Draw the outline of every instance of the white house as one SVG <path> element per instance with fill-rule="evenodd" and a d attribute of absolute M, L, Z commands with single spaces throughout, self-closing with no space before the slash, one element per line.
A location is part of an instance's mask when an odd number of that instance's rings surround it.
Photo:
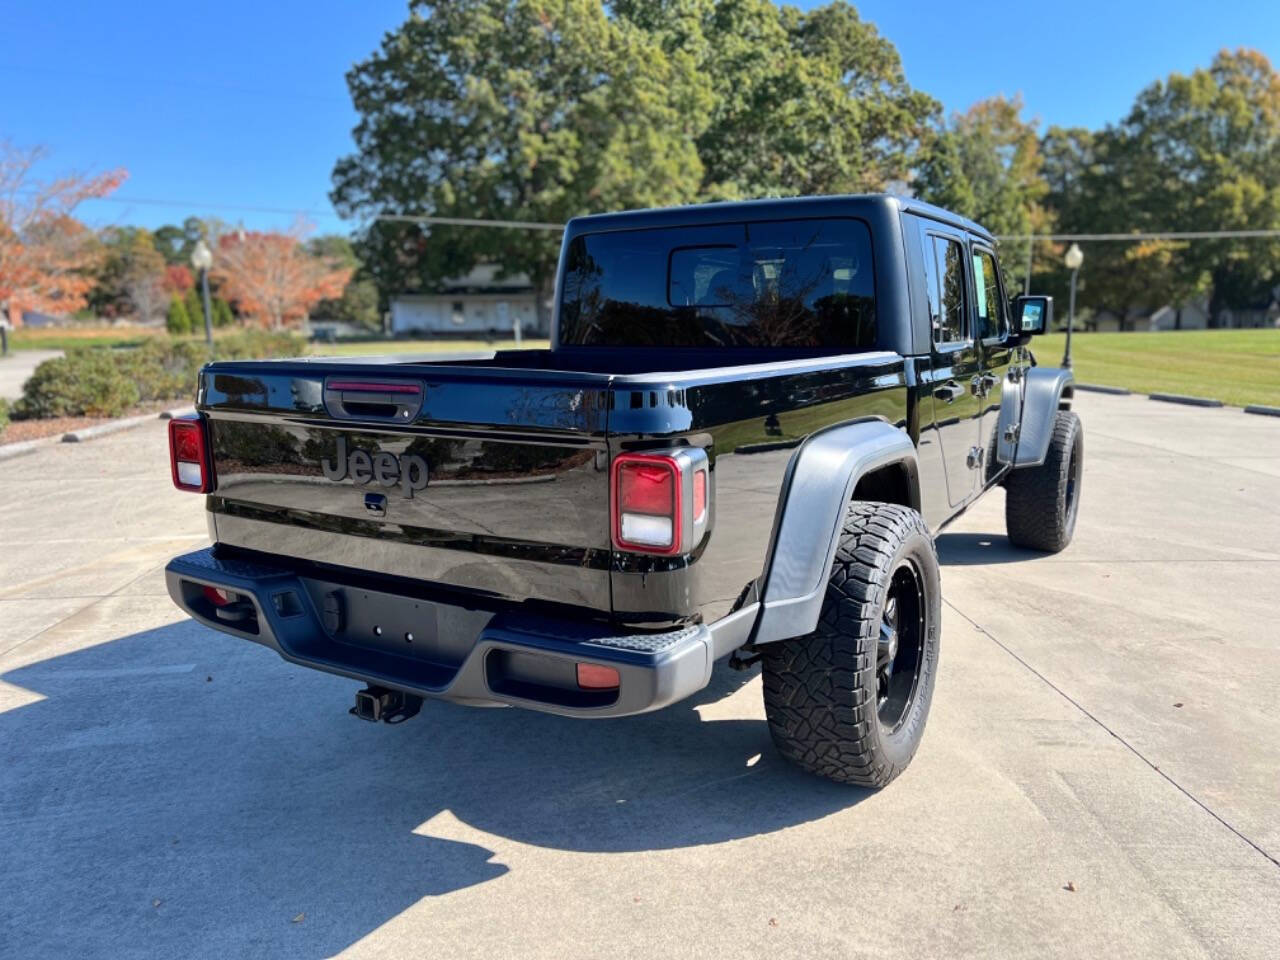
<path fill-rule="evenodd" d="M 545 336 L 550 332 L 539 327 L 534 288 L 529 278 L 521 273 L 498 279 L 499 265 L 482 263 L 465 276 L 444 281 L 439 292 L 422 294 L 408 293 L 392 298 L 388 332 L 398 335 L 420 333 L 438 336 L 479 335 L 511 336 L 517 324 L 524 335 Z"/>
<path fill-rule="evenodd" d="M 1251 309 L 1222 310 L 1216 318 L 1211 317 L 1207 298 L 1201 297 L 1178 306 L 1167 304 L 1156 308 L 1144 307 L 1131 308 L 1123 315 L 1107 309 L 1101 310 L 1084 319 L 1083 328 L 1090 331 L 1103 332 L 1132 331 L 1136 332 L 1270 327 L 1280 326 L 1280 300 L 1274 298 L 1266 305 Z"/>

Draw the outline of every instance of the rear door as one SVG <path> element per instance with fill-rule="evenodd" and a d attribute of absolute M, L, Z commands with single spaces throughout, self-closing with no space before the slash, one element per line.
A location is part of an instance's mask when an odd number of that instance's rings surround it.
<path fill-rule="evenodd" d="M 980 353 L 972 332 L 970 264 L 964 234 L 930 221 L 921 228 L 927 294 L 931 321 L 931 384 L 933 414 L 944 461 L 948 499 L 953 508 L 967 503 L 978 490 L 978 460 L 982 410 L 979 396 L 982 370 Z"/>
<path fill-rule="evenodd" d="M 383 575 L 411 578 L 508 601 L 552 600 L 604 612 L 609 610 L 608 462 L 605 442 L 608 376 L 444 365 L 261 362 L 214 365 L 204 370 L 201 409 L 209 419 L 217 486 L 207 501 L 219 543 Z"/>
<path fill-rule="evenodd" d="M 1015 352 L 1008 342 L 1009 322 L 1007 301 L 997 258 L 991 246 L 980 240 L 972 240 L 970 245 L 973 286 L 973 329 L 979 346 L 982 366 L 979 383 L 979 393 L 982 405 L 980 445 L 984 461 L 983 475 L 987 479 L 994 479 L 998 469 L 995 452 L 1005 379 Z M 1011 397 L 1013 403 L 1020 398 Z"/>

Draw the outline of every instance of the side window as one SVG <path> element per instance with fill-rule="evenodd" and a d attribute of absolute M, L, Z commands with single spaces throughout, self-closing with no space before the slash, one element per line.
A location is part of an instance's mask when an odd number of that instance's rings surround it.
<path fill-rule="evenodd" d="M 926 235 L 924 239 L 924 258 L 928 299 L 933 337 L 935 344 L 947 344 L 965 341 L 963 256 L 962 247 L 957 241 L 934 235 Z"/>
<path fill-rule="evenodd" d="M 979 340 L 1005 336 L 1009 330 L 1004 300 L 1001 291 L 996 260 L 990 251 L 975 247 L 973 258 L 976 302 L 975 306 L 976 332 Z"/>

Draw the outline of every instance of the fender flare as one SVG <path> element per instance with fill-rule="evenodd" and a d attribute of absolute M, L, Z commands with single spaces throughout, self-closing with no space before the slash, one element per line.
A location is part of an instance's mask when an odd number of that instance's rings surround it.
<path fill-rule="evenodd" d="M 757 645 L 809 634 L 816 627 L 847 506 L 860 479 L 871 471 L 893 464 L 902 464 L 907 471 L 913 508 L 919 509 L 918 460 L 914 444 L 907 432 L 880 419 L 836 426 L 811 436 L 791 459 L 780 500 L 762 596 L 761 610 L 752 641 Z"/>
<path fill-rule="evenodd" d="M 1046 459 L 1054 427 L 1056 413 L 1060 408 L 1064 393 L 1069 387 L 1074 390 L 1074 375 L 1070 369 L 1038 366 L 1026 370 L 1022 387 L 1023 398 L 1015 456 L 1012 462 L 1015 469 L 1041 466 Z M 1005 411 L 1002 405 L 999 427 L 1002 448 L 1006 424 Z"/>

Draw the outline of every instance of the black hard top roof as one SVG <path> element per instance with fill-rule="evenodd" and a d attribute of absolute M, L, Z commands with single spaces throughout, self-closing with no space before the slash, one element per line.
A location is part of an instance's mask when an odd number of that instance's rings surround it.
<path fill-rule="evenodd" d="M 566 236 L 626 229 L 641 229 L 794 217 L 851 216 L 889 209 L 908 212 L 945 223 L 990 239 L 992 235 L 974 221 L 922 201 L 885 194 L 866 194 L 762 199 L 743 201 L 705 203 L 674 207 L 598 214 L 574 218 L 566 225 Z"/>

